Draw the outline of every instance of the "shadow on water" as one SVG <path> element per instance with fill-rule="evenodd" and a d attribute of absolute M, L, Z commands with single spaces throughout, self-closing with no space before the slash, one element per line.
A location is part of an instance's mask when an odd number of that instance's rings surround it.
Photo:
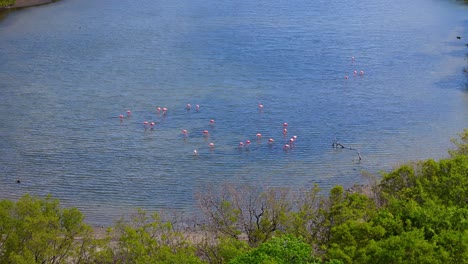
<path fill-rule="evenodd" d="M 10 11 L 11 10 L 0 10 L 0 22 L 4 20 Z"/>

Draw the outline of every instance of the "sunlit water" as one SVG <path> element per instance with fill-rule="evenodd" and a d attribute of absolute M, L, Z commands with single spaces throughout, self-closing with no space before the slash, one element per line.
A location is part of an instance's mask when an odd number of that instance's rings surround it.
<path fill-rule="evenodd" d="M 175 209 L 190 212 L 196 208 L 194 194 L 208 185 L 226 182 L 260 182 L 269 186 L 309 187 L 316 183 L 325 190 L 337 184 L 348 186 L 364 182 L 361 170 L 377 174 L 409 160 L 446 158 L 451 139 L 468 126 L 468 98 L 463 71 L 468 35 L 467 5 L 442 0 L 390 1 L 301 1 L 161 0 L 120 1 L 64 0 L 50 5 L 10 12 L 0 23 L 0 198 L 16 198 L 26 193 L 39 195 L 52 194 L 65 204 L 81 208 L 90 223 L 107 224 L 137 207 L 150 210 Z M 344 145 L 359 150 L 364 160 L 360 161 L 355 150 L 331 148 L 334 138 Z M 294 134 L 298 137 L 293 148 L 285 152 L 282 147 Z M 143 121 L 156 122 L 154 130 L 144 128 Z M 156 112 L 157 106 L 169 108 L 166 116 Z M 238 143 L 252 140 L 250 147 L 239 149 Z M 283 136 L 283 122 L 288 122 L 288 134 Z M 189 131 L 187 139 L 180 133 L 183 128 Z M 210 141 L 216 145 L 213 151 L 208 148 Z M 258 132 L 264 136 L 260 141 L 255 138 Z M 186 103 L 193 105 L 190 111 L 185 110 Z M 203 137 L 203 130 L 209 130 L 209 137 Z M 275 144 L 268 144 L 268 138 L 275 138 Z M 132 111 L 132 117 L 125 116 L 127 109 Z M 258 107 L 259 102 L 264 105 L 262 112 Z"/>

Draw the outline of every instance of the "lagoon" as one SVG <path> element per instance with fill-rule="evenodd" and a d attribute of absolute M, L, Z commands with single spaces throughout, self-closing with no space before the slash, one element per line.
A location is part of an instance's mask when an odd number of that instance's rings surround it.
<path fill-rule="evenodd" d="M 301 1 L 161 0 L 121 1 L 63 0 L 54 4 L 9 12 L 0 22 L 0 198 L 16 199 L 25 193 L 43 196 L 50 193 L 66 205 L 75 206 L 85 213 L 89 223 L 106 225 L 138 207 L 150 210 L 172 209 L 189 212 L 196 207 L 195 195 L 209 185 L 227 182 L 262 184 L 268 186 L 309 187 L 316 183 L 325 191 L 337 184 L 346 186 L 365 182 L 362 171 L 378 174 L 410 160 L 446 158 L 451 139 L 468 126 L 468 93 L 465 74 L 468 33 L 468 5 L 453 1 L 432 0 L 401 1 Z M 356 151 L 331 148 L 334 139 L 362 153 L 363 160 L 359 161 Z M 284 152 L 283 147 L 293 135 L 298 136 L 293 148 Z M 144 128 L 143 121 L 156 122 L 154 129 Z M 157 107 L 168 107 L 168 114 L 157 113 Z M 239 150 L 238 144 L 247 140 L 253 143 Z M 287 135 L 283 135 L 283 125 L 288 122 Z M 268 144 L 268 138 L 275 138 L 275 144 Z M 257 132 L 262 134 L 262 140 L 255 139 Z M 203 135 L 203 130 L 209 130 L 209 138 Z M 188 112 L 185 104 L 192 104 L 192 109 Z M 187 138 L 180 132 L 188 129 Z M 212 141 L 214 149 L 207 147 Z"/>

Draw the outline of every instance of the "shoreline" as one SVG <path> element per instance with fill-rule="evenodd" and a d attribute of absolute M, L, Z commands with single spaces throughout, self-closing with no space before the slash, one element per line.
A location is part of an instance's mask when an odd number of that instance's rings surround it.
<path fill-rule="evenodd" d="M 14 5 L 2 8 L 0 8 L 0 11 L 7 10 L 12 10 L 21 8 L 25 8 L 30 7 L 43 5 L 48 4 L 59 1 L 57 0 L 16 0 L 15 4 Z"/>

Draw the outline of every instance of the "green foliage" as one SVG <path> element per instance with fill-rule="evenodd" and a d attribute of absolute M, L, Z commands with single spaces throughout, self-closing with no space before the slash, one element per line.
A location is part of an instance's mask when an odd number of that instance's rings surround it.
<path fill-rule="evenodd" d="M 12 5 L 17 1 L 13 0 L 0 0 L 0 8 L 5 7 Z"/>
<path fill-rule="evenodd" d="M 381 182 L 375 188 L 376 195 L 379 207 L 365 196 L 347 193 L 339 186 L 332 189 L 329 196 L 327 206 L 320 208 L 324 221 L 319 225 L 323 228 L 320 233 L 324 239 L 318 241 L 321 249 L 325 249 L 325 257 L 339 259 L 346 263 L 467 263 L 468 242 L 468 157 L 466 153 L 468 142 L 468 130 L 465 131 L 460 140 L 455 140 L 458 149 L 451 152 L 451 158 L 438 161 L 430 160 L 402 165 L 389 173 L 383 175 Z"/>
<path fill-rule="evenodd" d="M 438 162 L 430 159 L 416 163 L 404 165 L 388 174 L 384 174 L 379 186 L 381 190 L 381 198 L 387 201 L 393 197 L 394 198 L 403 200 L 408 199 L 414 200 L 420 204 L 432 201 L 446 205 L 458 206 L 467 208 L 468 201 L 468 130 L 467 128 L 460 135 L 460 139 L 452 139 L 457 148 L 449 151 L 451 158 L 447 159 L 443 159 Z"/>
<path fill-rule="evenodd" d="M 337 226 L 332 229 L 332 231 L 327 257 L 332 258 L 340 259 L 344 261 L 344 263 L 354 263 L 365 256 L 365 246 L 372 240 L 380 240 L 385 234 L 385 230 L 382 226 L 376 225 L 375 226 L 370 223 L 360 221 L 350 220 L 343 224 Z"/>
<path fill-rule="evenodd" d="M 335 229 L 341 225 L 350 224 L 354 222 L 359 223 L 364 222 L 372 216 L 376 214 L 376 207 L 372 199 L 362 194 L 356 193 L 349 193 L 345 192 L 342 186 L 335 186 L 330 192 L 330 193 L 327 205 L 320 208 L 319 212 L 321 221 L 319 225 L 320 227 L 318 243 L 320 247 L 326 249 L 330 243 L 338 243 L 335 237 Z"/>
<path fill-rule="evenodd" d="M 276 237 L 243 255 L 238 256 L 229 263 L 232 264 L 254 264 L 259 263 L 265 264 L 269 263 L 282 264 L 291 264 L 322 263 L 319 259 L 313 257 L 311 246 L 299 238 L 291 236 L 285 236 L 281 237 Z"/>
<path fill-rule="evenodd" d="M 288 189 L 263 189 L 250 186 L 225 186 L 218 191 L 208 190 L 198 198 L 208 223 L 203 226 L 205 233 L 193 230 L 178 232 L 170 221 L 163 221 L 160 215 L 156 213 L 150 216 L 140 209 L 130 222 L 121 221 L 108 231 L 108 236 L 103 239 L 93 239 L 91 228 L 83 223 L 84 216 L 75 208 L 62 209 L 57 201 L 49 196 L 42 200 L 28 195 L 15 202 L 6 200 L 0 201 L 0 263 L 227 263 L 396 263 L 468 263 L 468 129 L 455 142 L 457 149 L 450 151 L 450 158 L 437 161 L 431 159 L 403 165 L 388 173 L 383 174 L 381 181 L 372 185 L 370 194 L 354 189 L 346 191 L 342 186 L 336 186 L 330 190 L 328 197 L 320 196 L 318 186 L 294 196 Z M 246 236 L 246 241 L 240 241 L 241 236 Z"/>
<path fill-rule="evenodd" d="M 365 258 L 361 263 L 386 263 L 390 264 L 393 263 L 397 264 L 404 263 L 412 263 L 416 264 L 423 263 L 445 263 L 444 257 L 440 255 L 435 244 L 424 239 L 424 235 L 422 229 L 409 232 L 405 232 L 398 236 L 392 236 L 379 241 L 370 241 L 369 245 L 366 248 L 367 254 Z"/>
<path fill-rule="evenodd" d="M 93 251 L 93 244 L 91 239 L 92 231 L 90 227 L 83 223 L 83 216 L 76 208 L 66 209 L 60 208 L 58 200 L 53 199 L 49 196 L 44 199 L 40 199 L 26 195 L 20 199 L 16 203 L 5 200 L 0 202 L 0 263 L 56 263 L 63 262 L 70 258 L 78 260 L 82 259 L 86 259 L 88 254 Z"/>
<path fill-rule="evenodd" d="M 446 260 L 445 263 L 468 263 L 468 229 L 463 230 L 465 231 L 442 230 L 433 240 L 438 247 L 440 254 L 443 255 L 443 259 Z"/>
<path fill-rule="evenodd" d="M 207 239 L 210 237 L 209 234 L 205 234 L 203 241 L 197 245 L 198 249 L 198 254 L 202 260 L 211 263 L 216 263 L 220 264 L 227 263 L 234 258 L 247 252 L 250 248 L 246 242 L 227 236 L 220 235 L 215 241 Z"/>
<path fill-rule="evenodd" d="M 468 156 L 468 129 L 464 129 L 464 131 L 458 135 L 461 137 L 458 139 L 452 139 L 452 141 L 456 146 L 457 148 L 454 150 L 450 150 L 449 153 L 451 156 L 452 157 L 458 156 L 459 155 L 463 155 Z"/>
<path fill-rule="evenodd" d="M 195 255 L 195 248 L 185 239 L 181 233 L 174 231 L 171 222 L 166 222 L 162 221 L 160 215 L 155 212 L 150 218 L 145 211 L 139 210 L 136 215 L 129 224 L 122 220 L 116 225 L 115 229 L 110 231 L 110 235 L 113 236 L 113 240 L 117 240 L 118 244 L 113 248 L 109 247 L 104 250 L 109 253 L 104 255 L 111 258 L 101 260 L 106 263 L 202 263 Z"/>
<path fill-rule="evenodd" d="M 323 206 L 324 202 L 324 198 L 319 195 L 320 190 L 316 184 L 312 189 L 303 192 L 301 196 L 297 200 L 297 211 L 290 211 L 288 216 L 286 220 L 285 229 L 285 234 L 291 234 L 297 237 L 302 236 L 307 243 L 312 244 L 317 243 L 320 231 L 320 227 L 318 224 L 321 220 L 320 210 Z"/>
<path fill-rule="evenodd" d="M 412 165 L 405 165 L 389 173 L 384 175 L 380 185 L 382 199 L 387 201 L 391 199 L 411 199 L 423 204 L 428 201 L 433 200 L 448 205 L 453 205 L 466 207 L 468 203 L 468 156 L 460 155 L 450 159 L 441 160 L 437 162 L 429 160 Z"/>

